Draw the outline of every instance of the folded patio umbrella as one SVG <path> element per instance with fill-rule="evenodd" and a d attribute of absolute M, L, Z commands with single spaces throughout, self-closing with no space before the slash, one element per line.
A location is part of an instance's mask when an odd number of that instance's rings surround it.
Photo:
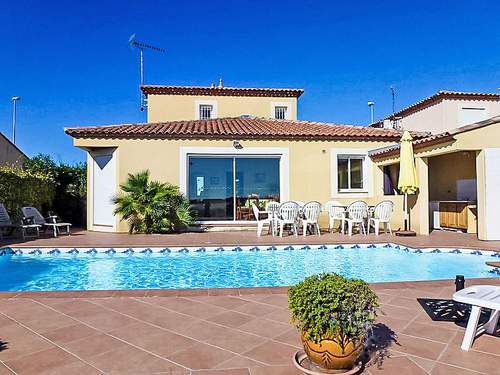
<path fill-rule="evenodd" d="M 405 228 L 405 232 L 400 233 L 400 235 L 415 235 L 414 232 L 409 231 L 409 217 L 408 198 L 408 194 L 415 194 L 418 189 L 418 181 L 413 151 L 412 138 L 409 132 L 405 130 L 400 142 L 400 170 L 398 184 L 398 188 L 404 195 L 404 206 Z"/>

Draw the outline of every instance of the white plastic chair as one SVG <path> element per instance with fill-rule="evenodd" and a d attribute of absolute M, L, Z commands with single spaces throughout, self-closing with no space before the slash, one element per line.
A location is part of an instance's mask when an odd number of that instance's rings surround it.
<path fill-rule="evenodd" d="M 368 229 L 369 233 L 372 222 L 374 227 L 375 233 L 378 237 L 381 222 L 384 226 L 384 234 L 389 228 L 389 233 L 392 234 L 392 232 L 390 224 L 390 220 L 392 213 L 394 209 L 394 203 L 391 201 L 382 201 L 376 205 L 373 212 L 373 216 L 369 218 Z"/>
<path fill-rule="evenodd" d="M 366 202 L 362 201 L 357 201 L 352 203 L 348 206 L 346 210 L 346 215 L 342 219 L 342 225 L 343 229 L 346 222 L 348 225 L 348 233 L 350 237 L 352 234 L 352 230 L 354 225 L 358 225 L 358 231 L 366 235 L 367 233 L 365 226 L 365 219 L 368 214 L 368 206 Z"/>
<path fill-rule="evenodd" d="M 471 311 L 467 326 L 461 346 L 463 350 L 468 351 L 472 345 L 476 336 L 484 332 L 491 334 L 494 334 L 499 320 L 500 312 L 500 286 L 484 285 L 476 285 L 460 290 L 453 294 L 453 300 L 461 303 L 473 305 Z M 479 318 L 480 318 L 482 308 L 491 309 L 490 320 L 478 329 Z"/>
<path fill-rule="evenodd" d="M 328 201 L 325 205 L 325 210 L 328 214 L 329 223 L 328 226 L 328 232 L 332 232 L 334 227 L 335 221 L 336 220 L 342 221 L 345 215 L 345 207 L 340 203 L 336 201 Z M 343 228 L 342 226 L 341 231 L 343 234 Z"/>
<path fill-rule="evenodd" d="M 296 202 L 288 201 L 290 202 L 285 202 L 280 205 L 279 210 L 278 221 L 280 229 L 280 237 L 282 237 L 284 228 L 287 224 L 291 226 L 295 236 L 299 235 L 298 234 L 297 227 L 297 223 L 299 212 L 299 206 Z"/>
<path fill-rule="evenodd" d="M 258 210 L 260 209 L 253 203 L 252 204 L 252 208 L 257 224 L 257 236 L 260 237 L 263 229 L 264 225 L 269 225 L 269 231 L 273 230 L 272 227 L 272 220 L 270 215 L 269 214 L 267 218 L 261 220 L 260 215 L 265 213 Z"/>
<path fill-rule="evenodd" d="M 265 209 L 268 213 L 269 217 L 271 219 L 272 229 L 272 233 L 274 237 L 277 228 L 280 203 L 278 202 L 273 201 L 268 203 L 267 204 Z"/>
<path fill-rule="evenodd" d="M 316 231 L 318 236 L 320 236 L 320 227 L 318 222 L 321 210 L 321 206 L 320 202 L 314 201 L 310 201 L 305 204 L 302 209 L 302 218 L 301 218 L 303 230 L 303 236 L 306 236 L 307 230 L 309 225 L 313 226 Z"/>

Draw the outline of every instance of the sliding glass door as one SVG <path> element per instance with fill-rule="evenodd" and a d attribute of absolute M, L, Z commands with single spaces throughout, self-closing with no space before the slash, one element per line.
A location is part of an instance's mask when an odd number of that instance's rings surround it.
<path fill-rule="evenodd" d="M 252 204 L 257 205 L 260 209 L 264 209 L 266 204 L 271 200 L 280 201 L 280 194 L 279 157 L 263 156 L 236 157 L 232 156 L 189 156 L 188 187 L 188 197 L 193 208 L 198 216 L 198 220 L 207 221 L 212 220 L 216 221 L 239 220 L 254 220 L 252 209 Z"/>

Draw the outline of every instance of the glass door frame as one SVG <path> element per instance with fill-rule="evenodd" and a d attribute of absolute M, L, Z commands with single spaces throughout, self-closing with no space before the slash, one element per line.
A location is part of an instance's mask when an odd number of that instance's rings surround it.
<path fill-rule="evenodd" d="M 235 153 L 231 154 L 218 154 L 188 153 L 186 156 L 186 187 L 185 192 L 189 200 L 189 192 L 190 160 L 191 157 L 212 158 L 219 158 L 232 159 L 233 175 L 233 187 L 232 185 L 233 193 L 233 220 L 200 220 L 195 222 L 205 224 L 252 224 L 256 221 L 244 220 L 236 220 L 237 197 L 236 188 L 236 159 L 251 158 L 274 159 L 279 159 L 279 185 L 280 202 L 283 198 L 283 185 L 282 172 L 283 154 L 276 154 L 272 153 L 268 154 L 239 154 Z"/>

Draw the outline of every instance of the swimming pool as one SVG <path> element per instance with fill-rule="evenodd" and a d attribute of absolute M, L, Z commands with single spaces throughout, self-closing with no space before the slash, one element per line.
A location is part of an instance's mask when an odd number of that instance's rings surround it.
<path fill-rule="evenodd" d="M 0 290 L 7 291 L 99 290 L 126 289 L 251 287 L 292 285 L 310 274 L 324 272 L 336 272 L 348 277 L 361 278 L 369 282 L 404 281 L 449 279 L 460 273 L 467 278 L 480 277 L 499 277 L 500 270 L 487 267 L 484 262 L 500 259 L 500 253 L 462 249 L 413 249 L 391 244 L 360 244 L 354 245 L 309 246 L 305 245 L 281 246 L 260 246 L 189 248 L 77 248 L 72 249 L 36 248 L 11 248 L 0 250 Z"/>

